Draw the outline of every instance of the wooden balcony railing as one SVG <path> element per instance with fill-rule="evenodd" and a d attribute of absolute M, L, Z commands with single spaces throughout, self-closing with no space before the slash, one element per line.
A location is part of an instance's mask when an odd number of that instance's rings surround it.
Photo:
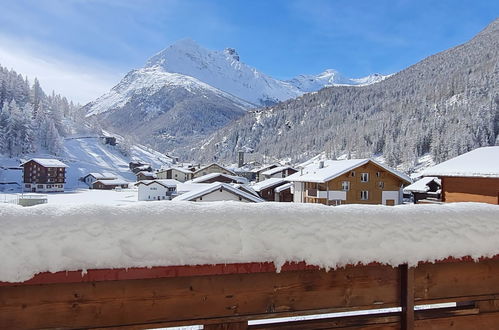
<path fill-rule="evenodd" d="M 272 263 L 258 263 L 193 266 L 90 270 L 84 274 L 76 271 L 38 274 L 31 280 L 21 283 L 0 283 L 0 329 L 75 328 L 95 328 L 116 327 L 135 329 L 202 324 L 205 329 L 449 329 L 497 329 L 499 322 L 499 258 L 489 258 L 475 262 L 470 259 L 450 259 L 435 263 L 421 263 L 414 267 L 403 265 L 396 267 L 377 264 L 348 266 L 334 270 L 327 271 L 300 263 L 285 264 L 279 274 Z M 249 320 L 360 310 L 367 310 L 368 315 L 362 315 L 254 325 L 248 325 Z M 420 311 L 414 311 L 414 305 L 456 302 L 457 308 L 431 308 Z M 393 307 L 400 307 L 401 311 L 378 314 L 373 311 Z"/>

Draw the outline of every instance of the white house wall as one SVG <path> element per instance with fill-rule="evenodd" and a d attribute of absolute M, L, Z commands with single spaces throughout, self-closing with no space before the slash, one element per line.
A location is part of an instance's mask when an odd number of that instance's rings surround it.
<path fill-rule="evenodd" d="M 171 198 L 167 196 L 166 195 L 168 191 L 168 189 L 161 185 L 156 183 L 152 183 L 152 184 L 146 186 L 146 185 L 142 184 L 138 186 L 138 200 L 140 201 L 159 200 L 167 200 Z"/>
<path fill-rule="evenodd" d="M 299 203 L 303 202 L 303 196 L 304 192 L 303 190 L 304 184 L 301 182 L 294 182 L 293 187 L 293 202 L 298 203 Z"/>
<path fill-rule="evenodd" d="M 382 191 L 382 204 L 385 205 L 387 200 L 393 200 L 395 201 L 395 205 L 397 205 L 401 203 L 401 197 L 400 191 Z"/>

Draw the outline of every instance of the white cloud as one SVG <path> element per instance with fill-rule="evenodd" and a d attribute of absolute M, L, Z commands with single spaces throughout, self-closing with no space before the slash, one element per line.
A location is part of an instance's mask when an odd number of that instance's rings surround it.
<path fill-rule="evenodd" d="M 0 35 L 0 65 L 12 69 L 21 74 L 28 77 L 31 83 L 37 77 L 46 93 L 56 92 L 75 102 L 83 104 L 93 100 L 106 92 L 118 82 L 124 74 L 117 69 L 110 68 L 86 58 L 66 53 L 60 50 L 52 49 L 28 40 L 16 40 Z"/>

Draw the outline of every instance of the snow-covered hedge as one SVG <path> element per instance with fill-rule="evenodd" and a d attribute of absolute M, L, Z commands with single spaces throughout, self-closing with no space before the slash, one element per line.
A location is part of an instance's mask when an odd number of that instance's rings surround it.
<path fill-rule="evenodd" d="M 272 261 L 279 267 L 286 261 L 301 261 L 327 268 L 349 264 L 377 262 L 395 265 L 407 262 L 414 265 L 419 261 L 432 261 L 449 257 L 471 256 L 475 258 L 482 256 L 492 256 L 499 253 L 499 206 L 469 203 L 438 205 L 415 205 L 391 207 L 358 205 L 333 207 L 305 204 L 278 203 L 245 204 L 236 202 L 230 203 L 142 202 L 120 207 L 87 205 L 75 206 L 53 205 L 49 204 L 26 208 L 5 204 L 0 204 L 0 281 L 14 282 L 27 280 L 38 272 L 51 271 L 110 268 Z"/>

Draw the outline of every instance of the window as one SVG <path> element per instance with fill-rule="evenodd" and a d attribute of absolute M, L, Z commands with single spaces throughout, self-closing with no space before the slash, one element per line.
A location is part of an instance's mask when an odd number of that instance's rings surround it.
<path fill-rule="evenodd" d="M 157 190 L 157 188 L 155 187 L 151 187 L 150 190 Z"/>
<path fill-rule="evenodd" d="M 350 174 L 351 177 L 355 177 L 355 171 L 351 171 Z"/>
<path fill-rule="evenodd" d="M 369 195 L 368 191 L 361 191 L 360 194 L 360 199 L 363 200 L 368 200 Z"/>
<path fill-rule="evenodd" d="M 25 188 L 29 188 L 32 186 L 29 184 L 25 184 Z"/>
<path fill-rule="evenodd" d="M 342 190 L 345 191 L 349 191 L 350 189 L 350 182 L 348 181 L 343 181 L 342 184 Z"/>
<path fill-rule="evenodd" d="M 44 185 L 37 185 L 37 188 L 41 188 L 40 189 L 45 187 L 42 186 Z"/>
<path fill-rule="evenodd" d="M 383 189 L 384 187 L 384 182 L 383 181 L 379 181 L 378 183 L 378 187 L 379 189 Z"/>
<path fill-rule="evenodd" d="M 381 176 L 381 172 L 376 172 L 376 177 L 380 178 Z"/>
<path fill-rule="evenodd" d="M 360 178 L 361 178 L 361 182 L 368 182 L 369 180 L 369 173 L 361 173 Z"/>
<path fill-rule="evenodd" d="M 168 191 L 172 192 L 176 190 L 175 189 L 174 187 L 170 187 L 169 186 Z"/>

